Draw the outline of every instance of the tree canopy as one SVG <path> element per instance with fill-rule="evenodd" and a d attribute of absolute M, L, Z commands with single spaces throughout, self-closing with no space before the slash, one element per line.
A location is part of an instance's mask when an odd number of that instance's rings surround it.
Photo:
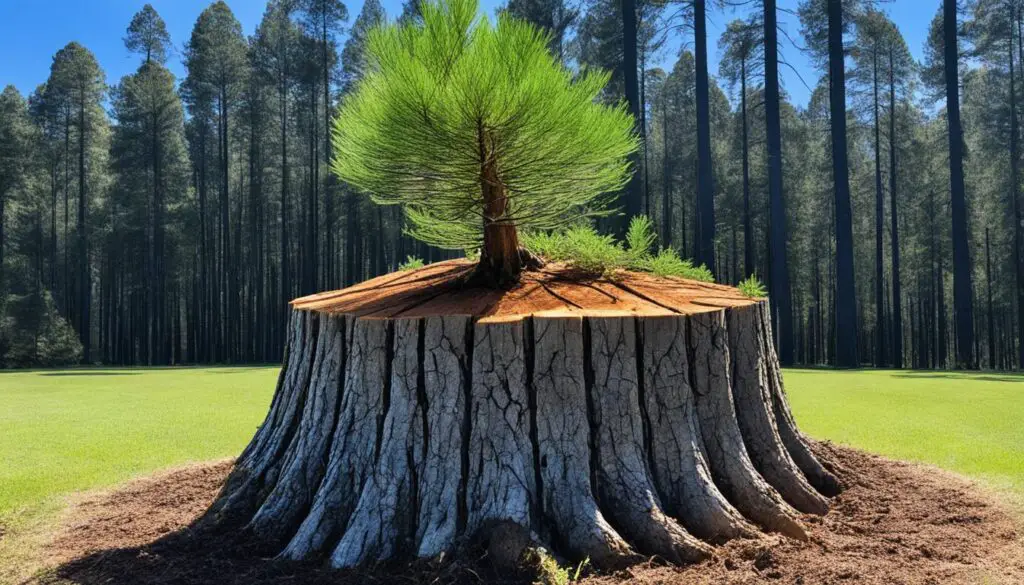
<path fill-rule="evenodd" d="M 502 15 L 496 24 L 479 17 L 476 0 L 449 0 L 421 5 L 423 24 L 390 25 L 371 31 L 366 49 L 370 70 L 341 108 L 334 130 L 334 170 L 341 179 L 371 195 L 375 203 L 404 206 L 411 236 L 441 248 L 477 248 L 485 243 L 487 227 L 500 225 L 531 230 L 553 229 L 583 215 L 604 214 L 609 194 L 625 185 L 632 171 L 625 158 L 638 147 L 638 138 L 632 133 L 633 119 L 622 106 L 609 107 L 596 101 L 609 78 L 608 73 L 587 71 L 576 78 L 548 52 L 546 35 L 530 24 Z M 483 258 L 496 252 L 484 244 Z"/>

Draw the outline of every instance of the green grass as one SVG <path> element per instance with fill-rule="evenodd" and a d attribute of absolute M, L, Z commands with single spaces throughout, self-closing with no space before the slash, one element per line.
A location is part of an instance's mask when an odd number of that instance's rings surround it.
<path fill-rule="evenodd" d="M 264 417 L 275 384 L 277 367 L 205 368 L 125 370 L 76 370 L 0 373 L 0 523 L 11 522 L 13 516 L 36 509 L 67 493 L 114 485 L 129 478 L 183 463 L 238 455 Z M 1024 377 L 1009 374 L 872 371 L 786 370 L 785 380 L 792 407 L 802 429 L 813 437 L 827 439 L 893 457 L 929 463 L 987 481 L 994 487 L 1024 495 Z"/>
<path fill-rule="evenodd" d="M 83 369 L 0 373 L 0 524 L 32 511 L 63 494 L 116 484 L 129 478 L 187 462 L 237 456 L 263 420 L 274 388 L 278 367 L 115 370 Z"/>
<path fill-rule="evenodd" d="M 997 491 L 1008 491 L 1018 498 L 1024 497 L 1024 376 L 1004 373 L 962 373 L 942 372 L 797 370 L 785 370 L 784 378 L 791 405 L 798 423 L 807 434 L 895 458 L 927 463 L 982 480 Z"/>

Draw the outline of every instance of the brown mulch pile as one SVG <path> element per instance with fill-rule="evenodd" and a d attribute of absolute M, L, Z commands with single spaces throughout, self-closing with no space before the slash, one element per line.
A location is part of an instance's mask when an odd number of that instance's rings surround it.
<path fill-rule="evenodd" d="M 902 584 L 945 585 L 951 583 L 1024 584 L 1024 541 L 1019 523 L 986 493 L 964 480 L 934 469 L 889 460 L 846 448 L 823 446 L 833 459 L 851 472 L 850 487 L 835 500 L 832 511 L 824 518 L 806 517 L 811 542 L 802 543 L 771 535 L 755 540 L 735 541 L 720 548 L 715 560 L 681 569 L 652 563 L 610 575 L 593 575 L 583 581 L 592 585 L 651 584 L 681 585 L 774 583 L 815 585 L 836 584 Z M 210 504 L 230 466 L 230 461 L 190 467 L 137 481 L 79 504 L 49 550 L 59 566 L 41 579 L 41 583 L 195 585 L 219 585 L 400 583 L 426 585 L 445 583 L 529 583 L 531 577 L 499 575 L 482 560 L 472 564 L 419 562 L 367 572 L 327 570 L 320 565 L 281 562 L 261 557 L 237 534 L 212 534 L 188 527 Z"/>

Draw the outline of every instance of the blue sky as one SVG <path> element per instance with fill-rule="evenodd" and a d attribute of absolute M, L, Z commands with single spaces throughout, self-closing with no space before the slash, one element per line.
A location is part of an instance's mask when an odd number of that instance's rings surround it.
<path fill-rule="evenodd" d="M 53 54 L 68 42 L 76 40 L 94 52 L 107 75 L 108 83 L 113 84 L 137 67 L 139 60 L 124 49 L 122 38 L 132 16 L 146 1 L 140 0 L 0 0 L 0 87 L 12 83 L 25 95 L 46 79 Z M 166 22 L 177 51 L 171 55 L 168 65 L 179 78 L 184 75 L 181 50 L 198 15 L 211 0 L 149 0 Z M 896 0 L 882 5 L 902 31 L 913 54 L 920 59 L 929 23 L 939 4 L 939 0 Z M 785 43 L 782 56 L 796 71 L 783 66 L 781 70 L 783 86 L 796 104 L 805 105 L 810 94 L 800 78 L 813 87 L 820 75 L 799 50 Z M 262 16 L 266 0 L 227 0 L 247 34 L 252 33 Z M 730 10 L 714 10 L 709 15 L 709 48 L 711 55 L 711 71 L 716 73 L 718 66 L 717 38 L 725 24 L 737 16 Z M 799 40 L 799 23 L 794 13 L 799 0 L 779 0 L 779 23 L 792 37 Z M 665 68 L 671 67 L 681 42 L 676 39 L 663 50 L 659 60 Z M 400 13 L 401 0 L 381 0 L 390 16 Z M 482 6 L 490 13 L 505 0 L 481 0 Z M 353 19 L 362 5 L 362 0 L 349 0 L 348 6 Z"/>

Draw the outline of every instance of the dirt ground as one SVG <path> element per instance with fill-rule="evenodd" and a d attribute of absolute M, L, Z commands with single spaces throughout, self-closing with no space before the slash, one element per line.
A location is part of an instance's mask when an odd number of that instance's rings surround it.
<path fill-rule="evenodd" d="M 718 549 L 717 559 L 684 568 L 668 567 L 656 560 L 613 574 L 590 574 L 582 580 L 591 585 L 656 584 L 677 585 L 778 583 L 798 585 L 855 584 L 1024 584 L 1024 531 L 1018 519 L 981 488 L 957 476 L 926 467 L 893 461 L 845 448 L 821 446 L 850 472 L 850 487 L 836 499 L 826 517 L 805 517 L 812 538 L 806 544 L 772 535 L 753 540 L 734 541 Z M 319 565 L 282 562 L 263 557 L 238 534 L 210 534 L 188 526 L 208 507 L 230 467 L 230 461 L 188 467 L 139 480 L 78 503 L 46 550 L 53 568 L 31 582 L 43 585 L 84 584 L 222 585 L 399 583 L 421 585 L 452 583 L 528 583 L 537 579 L 537 574 L 502 575 L 489 566 L 485 554 L 476 553 L 470 562 L 436 561 L 377 568 L 372 571 L 331 571 Z"/>

